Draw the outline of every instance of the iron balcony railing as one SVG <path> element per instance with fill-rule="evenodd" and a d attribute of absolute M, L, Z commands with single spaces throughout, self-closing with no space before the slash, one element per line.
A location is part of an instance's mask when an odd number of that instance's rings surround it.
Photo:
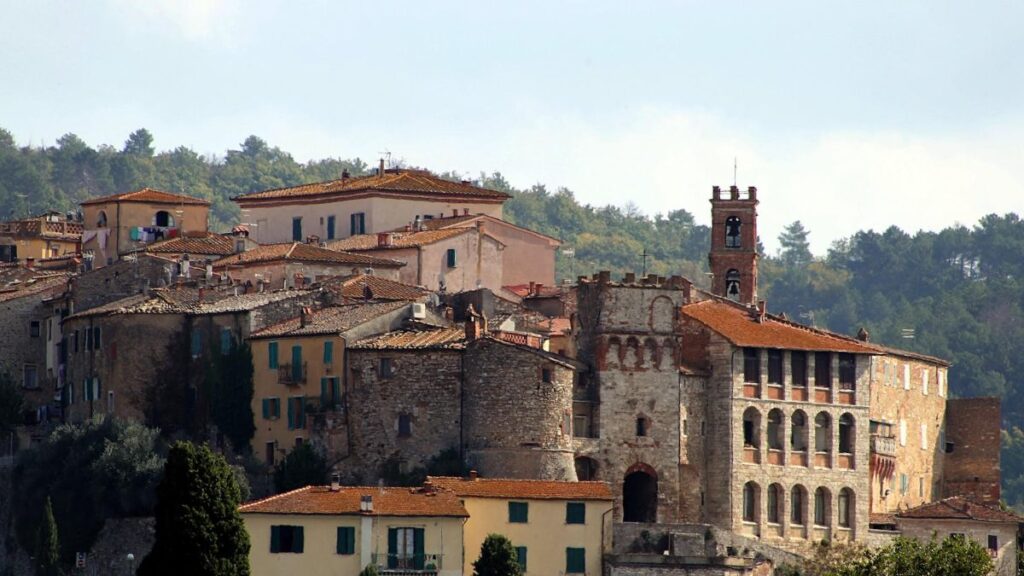
<path fill-rule="evenodd" d="M 278 380 L 280 384 L 287 385 L 292 385 L 305 384 L 307 380 L 307 363 L 304 362 L 300 365 L 286 364 L 281 364 L 278 369 Z"/>
<path fill-rule="evenodd" d="M 413 576 L 436 575 L 442 568 L 442 554 L 396 554 L 374 553 L 372 562 L 377 566 L 380 573 L 392 576 Z"/>

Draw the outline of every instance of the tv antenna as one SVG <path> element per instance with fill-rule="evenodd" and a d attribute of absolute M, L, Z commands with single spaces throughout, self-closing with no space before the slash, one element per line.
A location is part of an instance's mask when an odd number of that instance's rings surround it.
<path fill-rule="evenodd" d="M 737 176 L 738 168 L 738 163 L 737 158 L 738 157 L 734 156 L 734 181 L 733 186 L 737 186 L 738 184 Z"/>
<path fill-rule="evenodd" d="M 388 168 L 392 168 L 391 159 L 392 154 L 389 150 L 385 149 L 384 151 L 377 153 L 385 159 L 385 164 Z"/>

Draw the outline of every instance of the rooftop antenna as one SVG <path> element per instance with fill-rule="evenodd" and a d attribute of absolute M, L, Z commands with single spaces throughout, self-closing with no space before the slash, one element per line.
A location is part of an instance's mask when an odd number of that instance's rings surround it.
<path fill-rule="evenodd" d="M 385 159 L 385 164 L 388 168 L 392 168 L 391 159 L 392 154 L 389 150 L 385 149 L 384 151 L 377 153 Z"/>
<path fill-rule="evenodd" d="M 733 186 L 737 186 L 738 184 L 737 178 L 738 166 L 737 158 L 738 157 L 734 156 L 734 182 Z"/>
<path fill-rule="evenodd" d="M 642 276 L 646 278 L 647 272 L 646 274 L 647 260 L 650 256 L 646 251 L 645 247 L 642 254 Z"/>

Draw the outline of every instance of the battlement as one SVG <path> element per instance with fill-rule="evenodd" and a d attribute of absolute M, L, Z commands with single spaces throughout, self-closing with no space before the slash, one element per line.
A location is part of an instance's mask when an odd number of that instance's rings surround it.
<path fill-rule="evenodd" d="M 579 285 L 597 285 L 617 287 L 646 288 L 653 288 L 671 290 L 689 290 L 692 285 L 691 281 L 684 277 L 677 275 L 673 275 L 669 277 L 659 276 L 655 274 L 649 274 L 645 276 L 638 275 L 634 272 L 625 273 L 620 282 L 612 281 L 610 271 L 601 271 L 590 276 L 579 276 L 577 280 Z"/>
<path fill-rule="evenodd" d="M 748 187 L 744 192 L 739 187 L 734 185 L 729 187 L 727 199 L 722 197 L 722 188 L 719 186 L 712 186 L 712 202 L 717 201 L 748 201 L 757 202 L 757 188 L 753 186 Z"/>

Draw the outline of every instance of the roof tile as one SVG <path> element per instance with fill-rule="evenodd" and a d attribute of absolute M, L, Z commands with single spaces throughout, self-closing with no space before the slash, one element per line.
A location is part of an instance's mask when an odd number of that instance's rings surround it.
<path fill-rule="evenodd" d="M 958 519 L 991 522 L 1020 523 L 1024 522 L 1024 517 L 1011 511 L 1003 510 L 997 507 L 975 502 L 962 496 L 955 496 L 923 505 L 896 513 L 896 517 L 900 519 Z"/>
<path fill-rule="evenodd" d="M 417 349 L 464 349 L 466 344 L 466 336 L 464 327 L 452 327 L 433 330 L 408 330 L 392 332 L 358 341 L 348 348 L 352 349 L 372 350 Z"/>
<path fill-rule="evenodd" d="M 280 261 L 295 261 L 344 264 L 388 268 L 397 268 L 405 265 L 405 263 L 394 260 L 328 249 L 304 243 L 294 242 L 290 243 L 262 245 L 247 251 L 229 256 L 214 262 L 215 269 L 231 265 L 242 265 Z"/>
<path fill-rule="evenodd" d="M 154 253 L 191 254 L 218 256 L 228 256 L 234 254 L 234 245 L 231 237 L 214 233 L 207 233 L 202 236 L 193 236 L 189 235 L 157 242 L 147 246 L 145 251 Z"/>
<path fill-rule="evenodd" d="M 307 317 L 305 327 L 300 316 L 291 318 L 267 327 L 252 334 L 250 338 L 266 338 L 334 334 L 341 333 L 384 314 L 398 310 L 409 305 L 403 301 L 387 301 L 333 306 L 311 311 Z"/>
<path fill-rule="evenodd" d="M 378 234 L 367 234 L 351 236 L 347 238 L 328 242 L 327 246 L 332 250 L 351 251 L 385 250 L 392 249 L 412 248 L 430 244 L 469 232 L 472 228 L 453 228 L 451 229 L 433 230 L 414 232 L 390 232 L 391 238 L 390 244 L 382 246 Z"/>
<path fill-rule="evenodd" d="M 82 202 L 81 205 L 100 204 L 114 202 L 127 202 L 150 203 L 173 204 L 203 205 L 207 206 L 211 205 L 209 201 L 182 194 L 175 194 L 157 190 L 147 187 L 139 190 L 128 192 L 92 198 Z"/>
<path fill-rule="evenodd" d="M 379 276 L 364 274 L 357 274 L 348 276 L 331 278 L 321 281 L 321 285 L 329 291 L 346 299 L 363 299 L 367 297 L 366 288 L 370 289 L 370 299 L 418 301 L 431 293 L 426 289 L 383 278 Z"/>
<path fill-rule="evenodd" d="M 499 200 L 503 201 L 510 197 L 506 193 L 481 187 L 466 183 L 450 181 L 436 176 L 424 170 L 396 169 L 398 170 L 386 170 L 384 174 L 342 179 L 255 192 L 239 196 L 233 199 L 241 203 L 256 201 L 339 195 L 350 195 L 369 192 L 400 194 L 455 196 L 460 197 Z"/>
<path fill-rule="evenodd" d="M 308 486 L 299 489 L 241 505 L 238 510 L 242 513 L 359 515 L 390 516 L 468 517 L 468 513 L 455 495 L 448 492 L 426 488 L 372 487 L 343 487 L 336 491 L 327 486 Z M 361 499 L 365 496 L 372 496 L 373 512 L 364 512 L 360 510 Z"/>

